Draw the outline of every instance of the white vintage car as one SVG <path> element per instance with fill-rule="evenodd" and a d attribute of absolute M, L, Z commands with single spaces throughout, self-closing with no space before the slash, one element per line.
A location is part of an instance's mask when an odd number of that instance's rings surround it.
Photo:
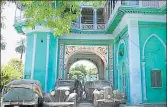
<path fill-rule="evenodd" d="M 124 103 L 126 102 L 125 97 L 125 95 L 117 90 L 112 90 L 112 88 L 110 84 L 110 82 L 103 80 L 99 80 L 101 81 L 96 81 L 94 82 L 95 90 L 93 92 L 93 105 L 96 107 L 98 106 L 101 107 L 100 105 L 103 103 L 118 104 Z"/>

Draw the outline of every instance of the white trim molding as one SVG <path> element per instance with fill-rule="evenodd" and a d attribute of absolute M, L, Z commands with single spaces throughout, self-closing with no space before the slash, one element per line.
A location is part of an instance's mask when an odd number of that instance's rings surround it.
<path fill-rule="evenodd" d="M 53 32 L 53 30 L 49 28 L 45 27 L 42 25 L 41 26 L 37 25 L 36 25 L 34 29 L 33 29 L 29 27 L 30 28 L 24 27 L 22 28 L 23 32 L 27 34 L 27 33 L 36 32 Z"/>
<path fill-rule="evenodd" d="M 162 44 L 163 45 L 165 49 L 165 53 L 164 53 L 166 57 L 166 46 L 162 39 L 158 36 L 155 34 L 151 34 L 146 40 L 144 43 L 142 50 L 142 57 L 143 61 L 145 58 L 145 47 L 148 41 L 153 37 L 157 38 Z"/>
<path fill-rule="evenodd" d="M 122 38 L 119 42 L 116 55 L 117 59 L 116 58 L 117 62 L 118 65 L 118 56 L 120 45 L 123 44 L 125 45 L 125 49 L 126 48 L 126 44 L 124 40 Z"/>
<path fill-rule="evenodd" d="M 25 56 L 24 65 L 23 76 L 23 80 L 25 76 L 25 72 L 26 62 L 27 57 L 26 59 L 27 55 L 27 45 L 28 47 L 27 42 L 28 38 L 27 40 L 28 37 L 26 35 L 26 37 L 25 50 Z"/>
<path fill-rule="evenodd" d="M 145 62 L 142 62 L 142 68 L 143 74 L 142 72 L 143 76 L 142 74 L 143 80 L 143 88 L 144 100 L 147 100 L 146 93 L 146 83 L 145 70 Z"/>
<path fill-rule="evenodd" d="M 35 60 L 36 46 L 37 34 L 34 34 L 33 47 L 32 59 L 32 63 L 31 74 L 31 79 L 35 78 L 34 77 L 34 70 Z"/>
<path fill-rule="evenodd" d="M 49 47 L 50 39 L 50 35 L 47 35 L 47 41 L 46 54 L 46 66 L 45 79 L 45 90 L 47 93 L 47 87 L 48 85 L 47 86 L 48 82 L 47 84 L 48 80 L 48 70 L 49 56 Z"/>

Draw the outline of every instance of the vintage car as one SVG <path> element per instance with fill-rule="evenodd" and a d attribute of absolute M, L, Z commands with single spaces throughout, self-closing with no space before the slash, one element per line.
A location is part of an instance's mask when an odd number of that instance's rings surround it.
<path fill-rule="evenodd" d="M 89 101 L 92 101 L 93 95 L 92 97 L 93 93 L 94 89 L 95 91 L 94 82 L 92 81 L 87 81 L 84 86 L 84 93 L 86 97 L 85 99 Z"/>
<path fill-rule="evenodd" d="M 118 104 L 124 103 L 126 102 L 125 97 L 125 95 L 119 91 L 117 90 L 112 90 L 112 88 L 109 81 L 101 80 L 97 80 L 99 81 L 94 81 L 94 85 L 95 89 L 93 92 L 93 104 L 95 107 L 99 106 L 103 103 Z"/>
<path fill-rule="evenodd" d="M 15 80 L 11 82 L 4 86 L 3 90 L 2 91 L 2 103 L 1 107 L 21 107 L 27 105 L 25 106 L 36 107 L 42 107 L 43 101 L 43 96 L 41 86 L 39 81 L 35 80 Z"/>
<path fill-rule="evenodd" d="M 76 107 L 77 102 L 80 101 L 81 97 L 82 99 L 82 87 L 81 83 L 77 80 L 57 80 L 55 89 L 51 90 L 50 95 L 49 97 L 48 95 L 48 99 L 50 99 L 50 101 L 45 102 L 45 105 L 48 106 L 71 106 Z"/>

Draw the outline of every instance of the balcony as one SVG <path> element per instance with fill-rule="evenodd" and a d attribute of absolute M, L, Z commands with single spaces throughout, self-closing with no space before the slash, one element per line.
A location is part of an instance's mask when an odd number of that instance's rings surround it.
<path fill-rule="evenodd" d="M 146 8 L 157 8 L 157 9 L 162 7 L 166 2 L 167 1 L 142 1 L 136 0 L 132 1 L 120 0 L 114 0 L 110 1 L 106 1 L 104 8 L 105 6 L 104 10 L 106 11 L 105 17 L 105 21 L 106 19 L 107 21 L 114 16 L 119 7 L 131 7 Z"/>
<path fill-rule="evenodd" d="M 146 8 L 144 9 L 151 8 L 156 8 L 158 9 L 162 7 L 166 2 L 167 1 L 140 1 L 136 0 L 132 1 L 121 0 L 109 0 L 111 1 L 106 0 L 104 7 L 103 6 L 97 9 L 93 8 L 94 7 L 90 7 L 86 6 L 89 4 L 82 4 L 81 8 L 81 12 L 82 16 L 79 18 L 73 23 L 72 22 L 71 28 L 73 29 L 87 31 L 93 31 L 91 30 L 98 31 L 104 31 L 108 29 L 110 22 L 113 22 L 116 13 L 120 7 L 135 7 L 135 9 L 138 8 Z M 18 24 L 23 23 L 27 20 L 23 15 L 24 15 L 24 11 L 23 11 L 22 7 L 19 6 L 19 8 L 16 8 L 15 17 L 15 25 L 21 26 Z M 130 9 L 130 11 L 133 11 L 133 9 Z M 115 24 L 112 28 L 113 30 L 114 28 Z M 119 23 L 119 21 L 116 22 Z"/>
<path fill-rule="evenodd" d="M 105 16 L 106 26 L 107 33 L 112 33 L 116 26 L 120 21 L 122 16 L 126 13 L 140 13 L 157 14 L 163 14 L 165 12 L 164 9 L 162 9 L 162 7 L 164 8 L 165 3 L 166 5 L 166 1 L 142 1 L 136 0 L 132 1 L 120 0 L 114 0 L 110 1 L 106 1 L 105 4 L 104 9 L 105 13 L 104 18 Z M 117 14 L 118 10 L 121 14 Z M 110 31 L 107 30 L 110 29 Z M 162 11 L 160 10 L 164 10 Z"/>

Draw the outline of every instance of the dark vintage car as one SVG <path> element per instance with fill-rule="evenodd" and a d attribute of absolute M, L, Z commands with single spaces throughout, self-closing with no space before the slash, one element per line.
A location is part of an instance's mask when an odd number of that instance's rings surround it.
<path fill-rule="evenodd" d="M 118 104 L 124 103 L 126 102 L 124 93 L 121 93 L 121 92 L 117 90 L 113 90 L 109 81 L 101 80 L 97 80 L 99 81 L 94 81 L 94 85 L 95 89 L 93 92 L 93 104 L 95 107 L 99 106 L 101 107 L 100 105 L 103 103 L 108 103 L 113 105 Z"/>
<path fill-rule="evenodd" d="M 84 86 L 84 93 L 86 94 L 86 98 L 85 99 L 89 101 L 92 101 L 93 93 L 94 89 L 95 91 L 94 82 L 92 81 L 87 81 Z"/>
<path fill-rule="evenodd" d="M 5 107 L 21 107 L 27 105 L 25 106 L 34 107 L 41 107 L 43 103 L 43 96 L 41 86 L 39 81 L 35 80 L 15 80 L 11 82 L 4 86 L 4 87 L 2 91 L 2 105 L 0 106 Z"/>
<path fill-rule="evenodd" d="M 76 107 L 77 102 L 81 100 L 82 96 L 82 87 L 81 83 L 77 80 L 57 80 L 55 89 L 54 89 L 51 91 L 49 97 L 48 95 L 48 99 L 50 99 L 50 101 L 45 102 L 45 105 L 48 106 L 71 106 Z"/>

